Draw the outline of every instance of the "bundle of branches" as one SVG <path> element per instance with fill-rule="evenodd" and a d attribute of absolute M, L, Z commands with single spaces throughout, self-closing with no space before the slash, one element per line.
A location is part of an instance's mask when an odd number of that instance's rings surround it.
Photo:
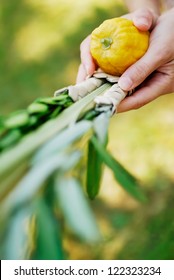
<path fill-rule="evenodd" d="M 93 99 L 99 96 L 106 99 L 106 92 L 113 88 L 112 84 L 101 77 L 101 79 L 88 81 L 79 88 L 78 86 L 70 87 L 58 91 L 54 97 L 36 99 L 26 110 L 22 110 L 0 119 L 0 199 L 1 203 L 0 216 L 0 239 L 1 245 L 0 249 L 1 259 L 66 259 L 62 243 L 62 239 L 65 228 L 79 238 L 89 242 L 97 242 L 102 239 L 102 234 L 90 205 L 90 199 L 93 199 L 99 194 L 103 165 L 107 166 L 113 171 L 115 178 L 122 187 L 137 200 L 144 202 L 146 198 L 138 182 L 107 150 L 109 120 L 113 113 L 113 101 L 101 103 L 97 106 Z"/>

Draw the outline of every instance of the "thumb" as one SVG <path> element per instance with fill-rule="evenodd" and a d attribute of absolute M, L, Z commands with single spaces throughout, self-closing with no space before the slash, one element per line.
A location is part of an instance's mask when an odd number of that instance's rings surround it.
<path fill-rule="evenodd" d="M 157 55 L 157 50 L 154 48 L 149 48 L 145 55 L 141 58 L 135 63 L 131 66 L 123 73 L 118 82 L 119 86 L 124 90 L 127 91 L 131 90 L 135 88 L 139 85 L 153 72 L 158 69 L 158 68 L 161 64 L 159 59 L 156 58 L 160 57 Z"/>

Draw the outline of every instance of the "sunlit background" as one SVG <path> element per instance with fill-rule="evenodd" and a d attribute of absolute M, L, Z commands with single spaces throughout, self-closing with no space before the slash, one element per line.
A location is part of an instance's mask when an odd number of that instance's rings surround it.
<path fill-rule="evenodd" d="M 140 205 L 131 198 L 118 186 L 109 170 L 105 169 L 103 178 L 101 195 L 92 205 L 105 236 L 105 242 L 94 246 L 80 242 L 71 236 L 65 237 L 64 244 L 69 259 L 174 259 L 174 223 L 173 218 L 174 202 L 174 134 L 173 130 L 174 124 L 174 95 L 170 94 L 162 97 L 150 104 L 139 110 L 117 115 L 111 119 L 109 138 L 109 149 L 116 158 L 145 185 L 151 195 L 149 205 Z M 128 11 L 121 1 L 111 0 L 28 0 L 8 1 L 2 0 L 0 6 L 1 27 L 0 36 L 0 115 L 5 115 L 15 110 L 24 108 L 36 98 L 43 96 L 52 96 L 56 89 L 75 83 L 80 57 L 79 47 L 82 40 L 97 26 L 104 20 L 108 18 L 122 15 Z"/>

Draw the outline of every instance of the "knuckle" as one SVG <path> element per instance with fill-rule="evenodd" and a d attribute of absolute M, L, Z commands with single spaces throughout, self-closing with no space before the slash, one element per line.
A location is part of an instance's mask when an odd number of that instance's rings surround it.
<path fill-rule="evenodd" d="M 144 106 L 145 105 L 144 102 L 143 102 L 140 100 L 136 100 L 135 104 L 134 105 L 133 109 L 136 110 Z"/>
<path fill-rule="evenodd" d="M 141 108 L 142 107 L 144 107 L 142 106 L 144 105 L 139 102 L 137 102 L 134 106 L 134 110 L 137 110 Z"/>
<path fill-rule="evenodd" d="M 139 80 L 142 81 L 150 74 L 149 71 L 149 66 L 146 62 L 142 62 L 140 63 L 136 63 L 134 66 L 134 77 Z"/>
<path fill-rule="evenodd" d="M 166 62 L 166 60 L 168 60 L 170 58 L 171 52 L 169 49 L 170 48 L 167 48 L 165 44 L 163 45 L 161 45 L 160 49 L 156 50 L 156 56 L 161 63 Z"/>
<path fill-rule="evenodd" d="M 148 18 L 152 18 L 153 16 L 152 11 L 150 9 L 146 8 L 146 10 L 144 12 L 144 16 L 146 16 Z"/>
<path fill-rule="evenodd" d="M 139 17 L 144 17 L 148 19 L 153 17 L 151 16 L 153 16 L 151 11 L 149 10 L 151 9 L 145 8 L 142 8 L 138 9 L 135 13 L 135 15 Z"/>

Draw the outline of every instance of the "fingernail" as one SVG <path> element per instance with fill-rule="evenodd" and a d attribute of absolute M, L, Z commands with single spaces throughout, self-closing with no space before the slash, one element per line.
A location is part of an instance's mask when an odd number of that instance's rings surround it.
<path fill-rule="evenodd" d="M 131 89 L 133 84 L 133 83 L 130 78 L 126 77 L 121 77 L 118 82 L 119 87 L 122 89 L 126 91 Z"/>
<path fill-rule="evenodd" d="M 145 18 L 139 18 L 137 21 L 138 25 L 149 27 L 149 21 Z"/>

